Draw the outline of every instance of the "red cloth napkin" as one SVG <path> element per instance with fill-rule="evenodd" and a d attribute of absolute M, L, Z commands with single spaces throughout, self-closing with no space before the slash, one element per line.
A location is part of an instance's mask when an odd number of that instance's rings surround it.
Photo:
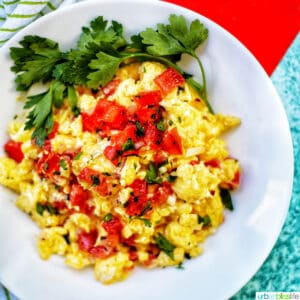
<path fill-rule="evenodd" d="M 269 75 L 271 74 L 281 59 L 300 29 L 300 0 L 207 0 L 166 0 L 193 10 L 213 20 L 233 34 L 236 37 L 249 49 L 263 66 Z"/>

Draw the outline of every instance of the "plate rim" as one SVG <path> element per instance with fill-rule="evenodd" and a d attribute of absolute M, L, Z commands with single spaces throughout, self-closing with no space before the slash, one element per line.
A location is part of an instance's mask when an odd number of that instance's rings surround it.
<path fill-rule="evenodd" d="M 77 7 L 85 8 L 96 3 L 100 5 L 105 4 L 114 4 L 127 2 L 136 3 L 147 3 L 159 5 L 168 7 L 173 6 L 186 11 L 197 15 L 199 19 L 212 24 L 216 29 L 224 34 L 236 44 L 253 62 L 260 72 L 262 72 L 265 79 L 269 86 L 270 91 L 271 91 L 285 118 L 285 122 L 288 128 L 288 134 L 287 138 L 289 145 L 289 152 L 288 154 L 292 168 L 290 171 L 290 176 L 287 199 L 289 199 L 286 204 L 281 222 L 275 238 L 273 238 L 272 246 L 266 254 L 262 256 L 258 263 L 254 273 L 249 277 L 244 279 L 234 291 L 231 291 L 231 295 L 226 295 L 226 298 L 232 296 L 243 288 L 259 270 L 269 256 L 278 240 L 283 228 L 285 222 L 287 218 L 293 190 L 294 170 L 294 152 L 292 136 L 286 110 L 282 101 L 271 79 L 257 59 L 247 47 L 229 31 L 211 19 L 200 13 L 179 5 L 167 2 L 155 0 L 128 0 L 124 1 L 120 0 L 86 0 L 69 5 L 55 11 L 51 12 L 44 16 L 36 20 L 21 30 L 0 48 L 0 55 L 7 55 L 11 46 L 19 42 L 28 32 L 32 31 L 31 28 L 47 22 L 57 15 L 62 15 L 71 10 Z M 1 283 L 13 292 L 13 289 L 9 286 L 9 282 L 6 282 L 5 278 L 1 278 Z"/>

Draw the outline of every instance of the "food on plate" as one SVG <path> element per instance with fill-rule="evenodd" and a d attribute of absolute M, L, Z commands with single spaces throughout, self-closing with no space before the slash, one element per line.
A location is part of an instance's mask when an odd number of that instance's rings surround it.
<path fill-rule="evenodd" d="M 193 21 L 189 28 L 184 17 L 172 15 L 168 25 L 158 24 L 158 30 L 147 29 L 132 38 L 132 44 L 128 44 L 122 34 L 122 26 L 113 20 L 111 27 L 100 17 L 93 21 L 90 28 L 85 28 L 79 40 L 77 48 L 62 54 L 55 42 L 36 36 L 25 37 L 20 48 L 11 48 L 11 55 L 15 63 L 13 69 L 17 74 L 17 89 L 25 91 L 25 110 L 13 119 L 8 126 L 9 138 L 4 147 L 7 156 L 0 158 L 0 183 L 18 193 L 16 205 L 33 219 L 42 230 L 36 242 L 40 257 L 47 260 L 52 254 L 64 256 L 66 264 L 78 270 L 93 265 L 96 278 L 106 284 L 125 279 L 137 265 L 149 268 L 175 266 L 181 268 L 184 260 L 200 255 L 203 251 L 201 245 L 217 228 L 224 220 L 224 208 L 233 209 L 230 191 L 239 188 L 241 169 L 239 162 L 230 156 L 222 133 L 241 124 L 237 117 L 214 114 L 208 104 L 204 70 L 194 50 L 207 39 L 207 31 L 199 21 Z M 187 53 L 196 59 L 202 71 L 202 84 L 198 83 L 178 67 L 176 61 L 181 53 Z M 42 93 L 35 93 L 35 89 L 43 89 Z M 180 27 L 185 36 L 180 35 Z"/>

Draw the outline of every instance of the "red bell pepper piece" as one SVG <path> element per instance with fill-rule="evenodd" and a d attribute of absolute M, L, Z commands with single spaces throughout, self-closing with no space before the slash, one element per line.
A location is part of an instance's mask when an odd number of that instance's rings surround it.
<path fill-rule="evenodd" d="M 185 80 L 184 80 L 183 76 L 174 69 L 172 68 L 168 68 L 168 69 L 154 79 L 155 84 L 159 87 L 163 95 L 167 95 L 169 93 L 174 89 L 179 86 L 183 84 Z"/>
<path fill-rule="evenodd" d="M 24 155 L 21 148 L 22 144 L 22 143 L 11 140 L 10 140 L 4 145 L 4 149 L 8 156 L 14 160 L 18 163 L 22 162 L 23 158 L 24 160 Z"/>
<path fill-rule="evenodd" d="M 167 132 L 165 134 L 162 141 L 162 146 L 163 150 L 164 150 L 170 154 L 176 155 L 180 155 L 182 154 L 182 150 L 181 139 L 178 133 L 176 128 L 174 126 L 174 128 Z"/>

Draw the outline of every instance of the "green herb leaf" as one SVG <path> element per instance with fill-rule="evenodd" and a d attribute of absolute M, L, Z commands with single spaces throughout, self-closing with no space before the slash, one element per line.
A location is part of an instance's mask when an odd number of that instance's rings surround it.
<path fill-rule="evenodd" d="M 234 209 L 231 196 L 230 191 L 227 189 L 220 188 L 220 194 L 222 202 L 225 207 L 226 208 L 230 210 L 231 211 L 235 210 Z"/>
<path fill-rule="evenodd" d="M 84 152 L 79 152 L 75 155 L 74 160 L 78 160 L 80 158 L 83 153 Z"/>
<path fill-rule="evenodd" d="M 140 217 L 141 216 L 136 216 L 132 218 L 133 219 L 131 220 L 136 219 L 143 221 L 146 227 L 151 227 L 152 225 L 152 224 L 148 219 Z"/>
<path fill-rule="evenodd" d="M 156 128 L 161 131 L 165 131 L 166 129 L 164 122 L 164 120 L 161 120 L 156 124 Z"/>
<path fill-rule="evenodd" d="M 145 130 L 143 126 L 142 128 L 142 126 L 139 122 L 135 122 L 136 128 L 137 128 L 136 135 L 138 137 L 143 137 L 145 134 Z"/>
<path fill-rule="evenodd" d="M 208 35 L 208 30 L 204 26 L 199 20 L 195 20 L 191 23 L 189 29 L 186 19 L 182 16 L 172 14 L 169 18 L 170 25 L 167 26 L 169 33 L 181 43 L 184 47 L 192 52 L 196 49 L 207 39 Z"/>
<path fill-rule="evenodd" d="M 186 20 L 183 16 L 179 16 L 172 14 L 169 18 L 169 24 L 166 25 L 162 24 L 157 24 L 157 30 L 152 29 L 148 28 L 144 31 L 140 33 L 142 40 L 143 44 L 149 45 L 147 48 L 147 50 L 150 54 L 159 56 L 163 56 L 186 53 L 194 56 L 194 51 L 207 39 L 208 35 L 208 30 L 204 26 L 199 20 L 195 20 L 191 23 L 189 28 Z"/>
<path fill-rule="evenodd" d="M 182 270 L 184 269 L 183 264 L 181 261 L 177 266 L 176 268 Z"/>
<path fill-rule="evenodd" d="M 95 186 L 101 185 L 100 184 L 100 178 L 99 177 L 95 175 L 91 175 L 90 177 L 92 181 L 92 185 Z"/>
<path fill-rule="evenodd" d="M 66 243 L 69 245 L 71 244 L 68 232 L 67 234 L 64 234 L 63 237 Z"/>
<path fill-rule="evenodd" d="M 45 140 L 51 132 L 54 124 L 53 119 L 52 111 L 53 95 L 53 85 L 51 85 L 49 89 L 44 93 L 28 97 L 28 101 L 25 104 L 24 108 L 32 108 L 32 109 L 27 116 L 27 118 L 24 129 L 27 130 L 35 128 L 32 134 L 32 139 L 34 139 L 36 144 L 40 147 L 43 145 Z"/>
<path fill-rule="evenodd" d="M 109 213 L 105 215 L 103 219 L 105 222 L 108 222 L 112 220 L 113 219 L 113 215 L 110 213 Z"/>
<path fill-rule="evenodd" d="M 156 183 L 160 184 L 162 182 L 162 178 L 159 178 L 158 175 L 157 171 L 153 162 L 150 162 L 148 170 L 147 170 L 145 179 L 147 183 L 153 184 Z"/>
<path fill-rule="evenodd" d="M 83 49 L 87 47 L 91 43 L 99 44 L 104 43 L 110 44 L 115 49 L 119 49 L 120 47 L 124 47 L 127 43 L 123 36 L 123 28 L 121 24 L 115 21 L 112 21 L 112 25 L 108 28 L 108 21 L 101 16 L 99 16 L 90 23 L 90 28 L 82 27 L 82 33 L 78 42 L 78 48 Z"/>
<path fill-rule="evenodd" d="M 87 83 L 88 87 L 93 88 L 97 88 L 100 86 L 105 86 L 108 82 L 112 80 L 119 66 L 122 61 L 122 59 L 107 54 L 101 51 L 97 55 L 97 59 L 93 59 L 89 64 L 89 67 L 93 70 L 97 70 L 92 72 L 88 75 L 88 79 L 89 79 Z"/>
<path fill-rule="evenodd" d="M 37 202 L 36 205 L 36 210 L 38 214 L 43 215 L 43 213 L 45 209 L 45 207 L 39 202 Z"/>
<path fill-rule="evenodd" d="M 207 215 L 203 217 L 202 218 L 199 214 L 198 217 L 198 224 L 204 223 L 202 224 L 205 226 L 210 226 L 211 224 L 211 220 L 209 216 Z"/>
<path fill-rule="evenodd" d="M 33 83 L 41 81 L 45 82 L 50 80 L 52 76 L 52 72 L 55 66 L 60 60 L 62 58 L 62 54 L 59 49 L 57 43 L 49 39 L 36 36 L 25 36 L 23 40 L 20 43 L 21 47 L 14 47 L 10 48 L 10 55 L 14 63 L 13 67 L 11 69 L 17 74 L 16 81 L 17 87 L 16 85 L 17 90 L 22 91 L 28 90 L 28 89 Z"/>
<path fill-rule="evenodd" d="M 70 104 L 72 110 L 76 118 L 80 113 L 80 111 L 77 106 L 77 101 L 78 101 L 76 92 L 73 86 L 68 86 L 68 100 Z"/>
<path fill-rule="evenodd" d="M 172 183 L 173 181 L 174 183 L 177 178 L 177 176 L 171 175 L 170 174 L 167 178 L 168 181 Z"/>
<path fill-rule="evenodd" d="M 126 151 L 135 149 L 134 146 L 134 144 L 131 138 L 127 138 L 129 139 L 122 145 L 122 151 Z"/>
<path fill-rule="evenodd" d="M 139 216 L 141 216 L 145 215 L 146 212 L 150 210 L 151 210 L 151 202 L 149 201 L 148 200 L 146 205 L 141 212 Z"/>
<path fill-rule="evenodd" d="M 53 84 L 52 92 L 54 93 L 52 94 L 53 100 L 53 105 L 57 108 L 61 108 L 64 102 L 64 93 L 66 89 L 66 86 L 62 83 L 58 81 L 55 81 Z"/>
<path fill-rule="evenodd" d="M 154 237 L 154 239 L 159 249 L 166 253 L 173 261 L 174 259 L 174 252 L 175 246 L 168 241 L 161 233 L 158 233 L 158 236 Z"/>
<path fill-rule="evenodd" d="M 67 170 L 68 168 L 67 164 L 65 160 L 61 160 L 59 161 L 59 165 L 63 170 Z"/>
<path fill-rule="evenodd" d="M 164 56 L 184 53 L 185 51 L 184 47 L 180 44 L 178 40 L 170 35 L 168 31 L 168 27 L 163 24 L 157 24 L 157 31 L 153 29 L 149 28 L 144 31 L 139 34 L 141 35 L 143 44 L 149 45 L 147 48 L 147 52 L 153 55 L 158 56 Z"/>
<path fill-rule="evenodd" d="M 43 215 L 44 211 L 47 210 L 50 214 L 51 215 L 56 215 L 58 214 L 58 210 L 51 205 L 49 204 L 43 204 L 39 202 L 37 202 L 36 205 L 36 210 L 38 214 Z"/>

